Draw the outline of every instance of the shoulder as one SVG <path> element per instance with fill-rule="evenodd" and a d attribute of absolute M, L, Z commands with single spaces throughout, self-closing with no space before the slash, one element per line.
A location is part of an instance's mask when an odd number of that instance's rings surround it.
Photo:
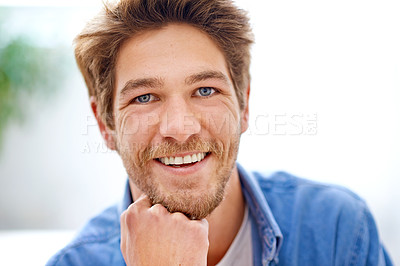
<path fill-rule="evenodd" d="M 365 220 L 370 213 L 365 201 L 352 191 L 346 188 L 341 186 L 317 182 L 294 176 L 285 172 L 277 172 L 270 175 L 265 175 L 258 173 L 254 173 L 255 178 L 264 194 L 271 209 L 279 223 L 285 227 L 289 222 L 299 224 L 309 225 L 316 229 L 318 226 L 325 227 L 331 222 L 331 226 L 345 225 L 348 230 L 352 230 Z M 343 230 L 346 228 L 342 227 L 337 229 Z"/>
<path fill-rule="evenodd" d="M 119 216 L 117 206 L 112 206 L 90 220 L 70 243 L 51 258 L 46 265 L 116 265 L 114 260 L 119 260 L 122 258 L 119 247 L 120 231 Z"/>
<path fill-rule="evenodd" d="M 255 171 L 253 174 L 265 196 L 266 196 L 269 204 L 273 204 L 277 201 L 283 202 L 288 201 L 292 204 L 308 205 L 313 208 L 317 208 L 321 205 L 324 209 L 335 206 L 339 208 L 352 209 L 366 208 L 365 201 L 352 191 L 344 187 L 336 185 L 323 183 L 310 180 L 298 177 L 285 172 L 278 172 L 267 175 Z"/>
<path fill-rule="evenodd" d="M 336 260 L 344 265 L 364 264 L 369 265 L 377 265 L 382 252 L 375 222 L 365 201 L 352 191 L 341 186 L 321 183 L 294 176 L 284 172 L 278 172 L 268 175 L 254 172 L 253 175 L 261 188 L 284 237 L 282 253 L 291 258 L 303 258 L 309 255 L 311 260 L 317 252 L 324 262 Z"/>

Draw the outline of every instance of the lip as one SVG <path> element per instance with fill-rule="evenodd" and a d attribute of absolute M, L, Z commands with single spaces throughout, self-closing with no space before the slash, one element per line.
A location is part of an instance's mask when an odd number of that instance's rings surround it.
<path fill-rule="evenodd" d="M 161 168 L 161 170 L 166 172 L 172 175 L 176 175 L 183 176 L 193 174 L 199 171 L 206 166 L 209 161 L 211 156 L 214 156 L 211 154 L 212 153 L 208 154 L 207 155 L 202 161 L 194 163 L 193 165 L 184 167 L 174 167 L 168 166 L 162 163 L 157 160 L 153 160 L 152 165 L 153 163 L 156 168 Z M 184 155 L 174 155 L 177 156 L 182 156 L 194 154 L 196 153 L 192 152 L 191 153 L 187 153 Z"/>

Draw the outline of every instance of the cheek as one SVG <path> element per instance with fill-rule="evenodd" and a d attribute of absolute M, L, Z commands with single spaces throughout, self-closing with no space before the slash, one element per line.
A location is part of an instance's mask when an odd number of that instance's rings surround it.
<path fill-rule="evenodd" d="M 121 143 L 127 144 L 129 142 L 139 144 L 146 144 L 146 139 L 150 138 L 153 134 L 155 126 L 159 123 L 159 116 L 155 114 L 139 114 L 132 111 L 126 111 L 120 113 L 118 117 L 118 132 L 119 138 Z"/>
<path fill-rule="evenodd" d="M 224 104 L 217 107 L 207 109 L 207 112 L 203 113 L 202 116 L 203 120 L 202 127 L 211 133 L 214 137 L 218 137 L 224 139 L 228 138 L 231 136 L 236 136 L 240 128 L 239 125 L 239 116 L 236 109 L 231 107 L 231 105 Z"/>
<path fill-rule="evenodd" d="M 118 114 L 117 118 L 118 124 L 118 135 L 121 143 L 123 143 L 132 136 L 136 135 L 139 131 L 140 127 L 140 120 L 128 112 L 122 112 Z"/>

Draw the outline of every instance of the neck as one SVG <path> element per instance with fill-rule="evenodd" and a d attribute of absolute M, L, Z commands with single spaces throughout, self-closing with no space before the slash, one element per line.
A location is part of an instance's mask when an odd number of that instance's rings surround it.
<path fill-rule="evenodd" d="M 239 230 L 244 216 L 244 202 L 237 168 L 235 165 L 225 191 L 225 198 L 221 203 L 207 218 L 209 225 L 209 249 L 207 261 L 207 265 L 216 265 L 221 260 L 228 250 Z"/>

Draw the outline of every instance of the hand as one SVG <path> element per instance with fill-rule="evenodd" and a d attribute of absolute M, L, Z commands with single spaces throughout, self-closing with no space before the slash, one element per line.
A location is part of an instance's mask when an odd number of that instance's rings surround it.
<path fill-rule="evenodd" d="M 178 212 L 174 213 L 169 213 L 165 207 L 160 204 L 152 206 L 147 196 L 142 195 L 139 199 L 134 202 L 121 216 L 121 251 L 127 265 L 132 266 L 153 265 L 179 265 L 183 266 L 190 265 L 207 265 L 207 256 L 209 244 L 208 237 L 208 223 L 205 219 L 201 220 L 190 220 L 183 214 Z"/>

